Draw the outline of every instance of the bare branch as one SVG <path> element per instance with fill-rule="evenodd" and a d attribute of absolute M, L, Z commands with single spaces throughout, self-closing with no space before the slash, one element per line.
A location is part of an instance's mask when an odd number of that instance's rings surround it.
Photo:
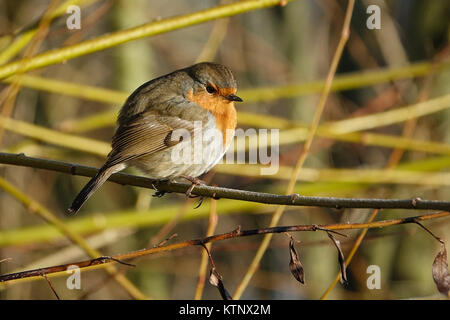
<path fill-rule="evenodd" d="M 148 255 L 176 250 L 188 247 L 197 246 L 203 246 L 207 243 L 247 236 L 261 235 L 272 233 L 281 233 L 303 231 L 321 231 L 329 233 L 332 230 L 343 230 L 373 228 L 378 228 L 411 223 L 416 224 L 420 221 L 435 219 L 450 216 L 450 212 L 439 212 L 435 213 L 400 219 L 387 220 L 368 223 L 344 224 L 318 225 L 308 225 L 282 226 L 260 229 L 242 230 L 238 228 L 230 232 L 182 242 L 140 250 L 128 253 L 71 263 L 8 274 L 0 275 L 0 283 L 20 279 L 32 277 L 38 277 L 59 272 L 65 272 L 69 266 L 77 265 L 80 269 L 97 265 L 117 262 L 125 265 L 124 261 Z"/>
<path fill-rule="evenodd" d="M 303 206 L 312 206 L 334 208 L 367 208 L 390 209 L 406 209 L 437 210 L 450 211 L 450 201 L 424 200 L 420 198 L 408 199 L 366 199 L 322 197 L 301 196 L 297 194 L 289 195 L 282 195 L 218 187 L 214 187 L 205 185 L 197 185 L 191 193 L 194 195 L 218 199 L 223 198 L 268 204 L 280 205 Z M 13 154 L 0 152 L 0 163 L 36 168 L 60 172 L 68 174 L 90 177 L 94 176 L 97 172 L 96 168 L 54 160 L 49 160 L 40 158 L 28 157 L 23 154 Z M 191 184 L 178 183 L 160 182 L 143 177 L 121 173 L 116 173 L 110 177 L 109 181 L 124 185 L 129 185 L 151 189 L 157 189 L 161 191 L 185 194 Z"/>

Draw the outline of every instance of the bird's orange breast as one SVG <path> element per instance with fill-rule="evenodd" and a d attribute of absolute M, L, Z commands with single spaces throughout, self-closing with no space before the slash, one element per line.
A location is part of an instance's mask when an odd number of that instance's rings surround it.
<path fill-rule="evenodd" d="M 232 138 L 237 124 L 237 113 L 233 102 L 225 99 L 224 96 L 235 93 L 237 89 L 231 88 L 226 88 L 224 89 L 219 89 L 218 94 L 214 95 L 204 92 L 196 93 L 194 94 L 192 90 L 188 91 L 186 97 L 188 100 L 196 103 L 213 114 L 216 120 L 217 129 L 222 132 L 224 146 L 228 145 Z"/>

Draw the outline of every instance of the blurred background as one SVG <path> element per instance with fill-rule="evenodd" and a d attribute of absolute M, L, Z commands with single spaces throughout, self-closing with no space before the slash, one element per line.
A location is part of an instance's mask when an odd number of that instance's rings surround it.
<path fill-rule="evenodd" d="M 1 116 L 14 120 L 0 122 L 0 147 L 2 151 L 99 167 L 103 164 L 115 126 L 115 116 L 126 97 L 141 84 L 153 78 L 200 61 L 212 61 L 224 64 L 234 72 L 244 103 L 238 105 L 240 128 L 280 128 L 280 169 L 276 175 L 260 176 L 258 164 L 221 164 L 201 179 L 212 184 L 231 188 L 278 193 L 284 193 L 294 165 L 302 150 L 307 125 L 311 123 L 321 90 L 339 39 L 347 1 L 297 0 L 286 5 L 257 10 L 133 41 L 26 73 L 27 78 L 13 84 L 7 79 L 0 83 Z M 323 130 L 319 130 L 294 191 L 303 195 L 369 198 L 399 198 L 450 199 L 450 113 L 447 109 L 393 123 L 371 118 L 353 128 L 353 122 L 346 123 L 353 135 L 344 139 L 325 124 L 380 114 L 450 94 L 449 23 L 450 2 L 446 0 L 374 1 L 356 1 L 351 26 L 351 35 L 343 54 L 321 122 Z M 77 216 L 66 216 L 66 209 L 88 178 L 23 167 L 0 165 L 1 186 L 0 195 L 0 262 L 0 274 L 84 260 L 88 256 L 50 224 L 34 213 L 38 202 L 105 255 L 114 255 L 157 245 L 173 234 L 178 234 L 170 243 L 206 236 L 211 212 L 219 217 L 214 233 L 228 232 L 240 225 L 242 229 L 265 228 L 277 207 L 224 199 L 214 202 L 206 199 L 200 208 L 193 210 L 197 200 L 187 200 L 183 194 L 168 194 L 161 198 L 151 197 L 155 191 L 107 183 L 89 200 Z M 65 11 L 45 24 L 44 14 L 63 5 L 65 1 L 24 1 L 0 0 L 0 60 L 1 64 L 143 24 L 216 6 L 220 1 L 173 0 L 169 1 L 115 0 L 69 1 L 81 7 L 81 29 L 68 30 Z M 369 299 L 442 298 L 433 282 L 431 267 L 441 245 L 415 224 L 370 230 L 348 268 L 349 285 L 337 285 L 327 297 L 333 299 Z M 298 283 L 289 272 L 289 238 L 283 234 L 275 234 L 242 299 L 319 299 L 339 272 L 336 249 L 324 232 L 291 234 L 300 242 L 295 245 L 305 271 L 305 286 Z M 201 248 L 192 247 L 133 260 L 135 268 L 117 265 L 118 270 L 145 296 L 160 299 L 192 299 L 195 295 L 201 260 Z M 260 235 L 212 243 L 211 253 L 228 291 L 233 294 L 247 270 L 262 240 Z M 101 268 L 81 273 L 81 290 L 67 290 L 65 276 L 48 278 L 61 299 L 131 299 L 130 294 Z M 353 223 L 366 221 L 373 210 L 336 210 L 308 207 L 287 207 L 278 225 Z M 0 299 L 55 299 L 54 294 L 44 279 L 7 284 L 0 287 Z M 371 3 L 381 7 L 381 30 L 368 30 L 366 9 Z M 450 240 L 449 218 L 424 223 L 448 244 Z M 381 271 L 381 290 L 369 290 L 366 285 L 369 265 L 378 265 Z M 376 220 L 414 216 L 425 212 L 401 210 L 383 210 L 378 213 Z M 11 46 L 21 35 L 41 25 L 41 31 L 20 50 L 11 51 Z M 349 238 L 339 238 L 346 256 L 361 230 L 345 231 Z M 220 299 L 219 292 L 206 281 L 202 299 Z M 87 86 L 108 89 L 88 96 Z M 11 184 L 20 194 L 14 194 L 4 186 Z M 377 77 L 365 77 L 375 71 L 380 72 Z M 31 200 L 25 206 L 19 198 Z M 65 85 L 76 86 L 71 92 Z"/>

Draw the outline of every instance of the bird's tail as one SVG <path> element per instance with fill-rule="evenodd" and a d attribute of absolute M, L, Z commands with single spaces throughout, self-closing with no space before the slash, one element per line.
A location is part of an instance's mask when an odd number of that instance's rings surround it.
<path fill-rule="evenodd" d="M 70 207 L 68 209 L 69 214 L 76 214 L 82 206 L 99 187 L 115 172 L 120 171 L 119 165 L 109 166 L 103 166 L 98 172 L 83 188 L 76 197 Z"/>

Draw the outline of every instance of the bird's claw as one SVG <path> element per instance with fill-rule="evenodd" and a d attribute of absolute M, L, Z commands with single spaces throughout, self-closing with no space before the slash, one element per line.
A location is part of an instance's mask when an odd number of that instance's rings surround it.
<path fill-rule="evenodd" d="M 160 190 L 154 185 L 156 184 L 152 183 L 152 186 L 155 191 L 155 193 L 151 196 L 156 197 L 158 197 L 159 198 L 163 196 L 168 192 Z"/>
<path fill-rule="evenodd" d="M 204 199 L 203 195 L 202 197 L 201 195 L 200 197 L 197 204 L 194 208 L 195 209 L 199 208 L 202 204 Z"/>
<path fill-rule="evenodd" d="M 192 192 L 196 185 L 205 185 L 206 183 L 200 179 L 188 176 L 183 176 L 181 177 L 191 182 L 191 186 L 187 189 L 186 194 L 187 197 L 190 198 L 195 198 L 200 197 L 199 201 L 197 205 L 194 209 L 196 209 L 200 207 L 203 202 L 204 198 L 203 196 L 196 195 L 192 195 Z"/>

